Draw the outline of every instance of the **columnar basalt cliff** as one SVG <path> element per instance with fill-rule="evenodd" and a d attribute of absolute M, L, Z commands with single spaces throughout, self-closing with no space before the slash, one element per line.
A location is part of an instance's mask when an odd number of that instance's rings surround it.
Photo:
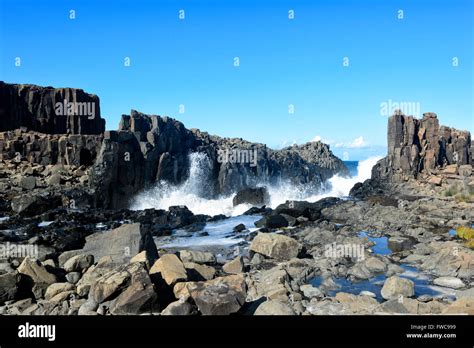
<path fill-rule="evenodd" d="M 229 194 L 248 187 L 254 187 L 263 183 L 271 183 L 280 180 L 288 180 L 295 184 L 313 184 L 318 187 L 331 176 L 337 173 L 347 174 L 347 170 L 343 162 L 333 155 L 326 144 L 318 142 L 286 148 L 278 151 L 269 149 L 264 144 L 252 143 L 239 139 L 220 138 L 195 129 L 188 130 L 182 123 L 171 118 L 145 114 L 132 110 L 130 115 L 123 115 L 118 131 L 105 132 L 104 141 L 97 159 L 92 169 L 91 187 L 96 189 L 97 206 L 122 207 L 127 205 L 130 198 L 141 189 L 146 189 L 156 182 L 165 181 L 174 184 L 182 183 L 190 174 L 189 155 L 194 152 L 205 153 L 207 160 L 207 177 L 203 178 L 203 184 L 208 186 L 207 194 L 210 198 L 223 194 Z M 220 160 L 219 153 L 234 150 L 254 155 L 255 163 Z"/>
<path fill-rule="evenodd" d="M 23 127 L 29 130 L 47 134 L 102 134 L 105 129 L 105 120 L 101 118 L 99 98 L 95 95 L 86 93 L 81 89 L 44 87 L 26 84 L 8 84 L 0 81 L 0 131 L 14 130 Z"/>
<path fill-rule="evenodd" d="M 406 116 L 398 112 L 389 118 L 388 125 L 388 155 L 373 168 L 372 178 L 381 181 L 399 181 L 411 178 L 425 178 L 449 166 L 459 167 L 472 165 L 471 142 L 471 132 L 458 130 L 445 126 L 440 126 L 436 113 L 424 113 L 422 119 L 417 119 L 412 116 Z M 458 173 L 456 169 L 452 174 Z"/>
<path fill-rule="evenodd" d="M 58 164 L 79 166 L 83 165 L 88 166 L 92 165 L 96 158 L 102 141 L 102 135 L 74 135 L 46 134 L 32 131 L 26 132 L 18 129 L 13 131 L 0 132 L 0 159 L 11 160 L 20 160 L 23 158 L 29 162 L 41 165 L 54 165 Z"/>
<path fill-rule="evenodd" d="M 0 82 L 0 132 L 0 160 L 9 161 L 8 170 L 5 174 L 4 187 L 9 189 L 18 187 L 18 194 L 32 195 L 47 188 L 54 191 L 82 187 L 85 198 L 79 200 L 85 204 L 103 208 L 126 208 L 133 195 L 162 181 L 175 185 L 184 182 L 190 175 L 190 154 L 198 152 L 206 155 L 208 170 L 203 178 L 204 193 L 211 197 L 230 194 L 245 188 L 274 183 L 283 180 L 296 184 L 310 184 L 318 188 L 335 173 L 348 174 L 347 169 L 341 160 L 334 156 L 326 144 L 314 142 L 299 146 L 293 146 L 280 150 L 272 150 L 261 144 L 209 135 L 197 129 L 188 129 L 180 122 L 171 118 L 145 114 L 132 110 L 130 115 L 123 115 L 117 131 L 105 131 L 105 120 L 100 117 L 99 98 L 79 89 L 43 87 L 32 85 L 17 85 Z M 25 161 L 35 166 L 26 189 L 20 185 L 21 179 L 10 181 L 7 177 L 17 169 L 26 167 Z M 226 151 L 244 155 L 240 158 L 222 158 L 221 153 Z"/>

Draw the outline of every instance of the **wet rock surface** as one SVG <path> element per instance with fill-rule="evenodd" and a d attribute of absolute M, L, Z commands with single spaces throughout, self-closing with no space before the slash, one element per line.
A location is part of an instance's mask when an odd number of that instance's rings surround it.
<path fill-rule="evenodd" d="M 90 223 L 77 248 L 55 248 L 62 243 L 53 242 L 50 229 L 64 228 L 66 221 L 54 220 L 50 225 L 34 229 L 41 238 L 23 239 L 25 246 L 28 241 L 53 246 L 49 255 L 45 254 L 42 261 L 27 258 L 16 264 L 12 258 L 0 276 L 3 286 L 1 296 L 0 312 L 6 313 L 106 315 L 147 313 L 168 315 L 221 314 L 239 313 L 260 315 L 387 314 L 393 313 L 416 314 L 469 313 L 474 273 L 474 253 L 460 237 L 448 232 L 461 226 L 470 226 L 474 220 L 472 204 L 437 196 L 408 199 L 403 195 L 390 197 L 397 202 L 397 208 L 380 200 L 341 200 L 320 209 L 318 220 L 307 220 L 292 227 L 263 227 L 227 254 L 212 248 L 182 248 L 175 251 L 160 247 L 160 240 L 171 236 L 151 235 L 155 221 L 168 222 L 195 221 L 196 217 L 185 212 L 178 220 L 176 214 L 186 210 L 125 212 L 85 216 L 78 212 L 73 214 L 79 223 Z M 119 242 L 109 245 L 107 235 L 115 233 Z M 233 231 L 233 225 L 229 225 L 229 236 L 250 233 Z M 58 211 L 50 217 L 67 217 L 68 213 Z M 32 219 L 36 227 L 40 220 L 24 217 L 21 221 Z M 295 211 L 294 215 L 307 214 L 303 209 Z M 104 224 L 103 231 L 96 231 L 99 223 Z M 20 221 L 12 218 L 11 223 L 21 225 Z M 56 232 L 56 240 L 63 240 Z M 203 221 L 214 221 L 209 216 Z M 91 244 L 90 239 L 99 239 Z"/>

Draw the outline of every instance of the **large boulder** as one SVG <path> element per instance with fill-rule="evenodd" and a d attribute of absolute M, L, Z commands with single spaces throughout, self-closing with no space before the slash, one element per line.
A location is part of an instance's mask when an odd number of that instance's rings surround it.
<path fill-rule="evenodd" d="M 102 256 L 110 256 L 115 264 L 121 264 L 129 262 L 131 258 L 142 251 L 146 251 L 146 255 L 150 258 L 149 263 L 153 264 L 158 257 L 158 253 L 153 238 L 150 233 L 143 228 L 138 222 L 131 224 L 125 224 L 113 230 L 106 232 L 99 232 L 86 237 L 86 242 L 81 254 L 89 254 L 93 256 L 95 260 L 99 260 Z"/>
<path fill-rule="evenodd" d="M 192 287 L 189 290 L 190 297 L 194 300 L 200 312 L 204 315 L 226 315 L 234 313 L 240 310 L 240 309 L 245 302 L 246 294 L 246 285 L 244 275 L 231 275 L 229 276 L 221 277 L 205 282 L 194 283 Z"/>
<path fill-rule="evenodd" d="M 403 278 L 396 276 L 392 276 L 385 281 L 381 293 L 382 297 L 387 300 L 393 299 L 397 299 L 401 296 L 406 297 L 410 297 L 414 296 L 414 284 L 411 280 Z"/>
<path fill-rule="evenodd" d="M 388 240 L 388 247 L 391 251 L 396 252 L 398 252 L 411 249 L 415 242 L 413 238 L 405 237 L 390 237 Z"/>
<path fill-rule="evenodd" d="M 57 295 L 64 292 L 69 291 L 75 290 L 75 286 L 73 284 L 67 283 L 53 283 L 47 288 L 44 296 L 46 300 L 50 300 L 56 296 Z"/>
<path fill-rule="evenodd" d="M 183 301 L 178 300 L 169 304 L 161 313 L 161 315 L 190 315 L 192 311 L 192 306 L 189 302 Z"/>
<path fill-rule="evenodd" d="M 89 298 L 98 304 L 112 299 L 118 295 L 124 288 L 126 288 L 131 278 L 130 274 L 123 265 L 118 267 L 118 268 L 105 274 L 92 284 L 89 291 Z"/>
<path fill-rule="evenodd" d="M 183 264 L 186 270 L 188 278 L 191 280 L 195 281 L 208 280 L 213 279 L 216 273 L 216 271 L 214 267 L 208 265 L 195 263 L 193 262 L 188 262 Z"/>
<path fill-rule="evenodd" d="M 223 271 L 229 274 L 238 274 L 243 273 L 245 268 L 242 256 L 237 256 L 237 257 L 223 265 Z"/>
<path fill-rule="evenodd" d="M 127 288 L 115 299 L 110 307 L 110 312 L 115 315 L 132 314 L 139 314 L 147 312 L 153 312 L 158 296 L 148 274 L 144 268 L 135 263 L 128 268 L 128 270 L 131 274 L 130 282 Z"/>
<path fill-rule="evenodd" d="M 386 271 L 387 269 L 387 265 L 377 257 L 370 257 L 365 260 L 365 267 L 370 271 L 376 273 L 381 273 Z"/>
<path fill-rule="evenodd" d="M 142 264 L 138 262 L 119 266 L 106 273 L 93 282 L 90 289 L 88 300 L 93 304 L 99 304 L 105 302 L 112 301 L 110 304 L 110 312 L 113 314 L 138 314 L 152 310 L 157 297 L 152 283 L 147 273 Z"/>
<path fill-rule="evenodd" d="M 81 272 L 91 266 L 94 262 L 94 257 L 93 255 L 83 254 L 79 254 L 81 255 L 76 255 L 67 260 L 64 264 L 63 267 L 66 272 Z"/>
<path fill-rule="evenodd" d="M 236 206 L 240 204 L 249 204 L 255 206 L 260 206 L 268 204 L 269 199 L 269 195 L 268 190 L 264 187 L 259 187 L 255 188 L 247 188 L 240 191 L 234 196 L 233 201 L 233 205 Z"/>
<path fill-rule="evenodd" d="M 185 268 L 183 264 L 179 258 L 174 254 L 165 254 L 160 257 L 153 265 L 150 270 L 150 275 L 159 274 L 164 281 L 170 286 L 172 286 L 178 282 L 187 280 L 187 273 Z"/>
<path fill-rule="evenodd" d="M 49 272 L 43 265 L 39 260 L 28 257 L 25 257 L 23 261 L 18 268 L 18 272 L 26 276 L 27 281 L 30 283 L 33 293 L 37 299 L 42 298 L 47 288 L 52 284 L 57 282 L 57 278 L 54 274 Z"/>
<path fill-rule="evenodd" d="M 338 292 L 335 297 L 338 302 L 342 304 L 351 312 L 355 314 L 371 314 L 379 305 L 378 301 L 370 296 L 360 295 L 358 296 L 353 294 L 342 292 Z"/>
<path fill-rule="evenodd" d="M 276 228 L 287 227 L 289 223 L 287 219 L 283 216 L 279 214 L 271 214 L 273 215 L 268 215 L 263 217 L 259 220 L 254 223 L 256 227 L 263 228 L 261 227 L 272 228 Z"/>
<path fill-rule="evenodd" d="M 278 300 L 267 300 L 259 305 L 254 314 L 257 315 L 295 315 L 295 311 L 285 302 Z"/>
<path fill-rule="evenodd" d="M 297 257 L 300 252 L 302 248 L 302 244 L 298 242 L 294 239 L 286 236 L 274 233 L 258 233 L 256 237 L 253 240 L 250 246 L 250 251 L 261 254 L 265 256 L 279 260 L 288 260 Z"/>
<path fill-rule="evenodd" d="M 312 203 L 304 201 L 287 201 L 284 203 L 279 205 L 274 211 L 279 214 L 283 214 L 291 216 L 295 218 L 302 216 L 307 218 L 312 221 L 318 220 L 321 216 L 321 210 L 332 206 L 342 201 L 338 198 L 328 197 Z"/>

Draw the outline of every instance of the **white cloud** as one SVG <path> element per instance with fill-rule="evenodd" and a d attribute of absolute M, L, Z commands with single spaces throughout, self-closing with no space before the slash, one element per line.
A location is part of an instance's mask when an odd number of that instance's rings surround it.
<path fill-rule="evenodd" d="M 316 135 L 312 140 L 309 141 L 312 142 L 319 142 L 317 141 L 321 142 L 325 144 L 331 145 L 335 142 L 332 140 L 326 139 L 321 137 L 320 135 Z"/>
<path fill-rule="evenodd" d="M 345 143 L 347 142 L 335 142 L 333 145 L 334 148 L 349 148 L 353 149 L 360 148 L 366 148 L 370 145 L 369 144 L 363 137 L 364 136 L 359 136 L 352 141 Z"/>
<path fill-rule="evenodd" d="M 358 137 L 348 144 L 347 147 L 352 148 L 363 148 L 368 146 L 368 143 L 364 140 L 363 136 L 359 136 L 361 137 Z"/>

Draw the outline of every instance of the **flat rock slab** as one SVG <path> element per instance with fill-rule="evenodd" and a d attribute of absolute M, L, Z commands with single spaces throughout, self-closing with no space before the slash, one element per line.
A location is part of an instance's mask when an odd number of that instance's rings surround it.
<path fill-rule="evenodd" d="M 273 258 L 279 260 L 288 260 L 297 257 L 302 248 L 302 245 L 294 239 L 283 235 L 272 233 L 258 233 L 258 234 L 251 243 L 250 250 L 268 257 Z"/>
<path fill-rule="evenodd" d="M 454 277 L 440 277 L 433 280 L 434 284 L 439 286 L 451 288 L 455 289 L 459 289 L 465 287 L 465 285 L 461 279 Z"/>
<path fill-rule="evenodd" d="M 110 256 L 113 263 L 118 264 L 123 264 L 129 262 L 132 257 L 143 251 L 147 251 L 147 255 L 151 258 L 150 265 L 158 258 L 158 253 L 151 234 L 140 227 L 139 223 L 132 224 L 125 224 L 113 230 L 105 232 L 99 232 L 86 237 L 86 243 L 82 251 L 83 254 L 88 254 L 93 255 L 95 260 L 98 260 L 104 256 Z"/>

